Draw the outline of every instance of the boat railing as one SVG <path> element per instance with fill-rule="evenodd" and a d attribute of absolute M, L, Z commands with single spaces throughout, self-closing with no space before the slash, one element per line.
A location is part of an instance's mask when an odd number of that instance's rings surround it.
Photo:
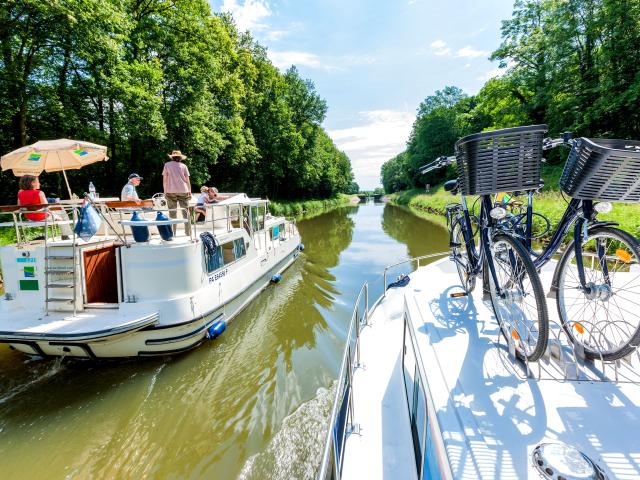
<path fill-rule="evenodd" d="M 386 295 L 386 292 L 388 288 L 387 279 L 389 271 L 406 264 L 411 264 L 414 270 L 420 267 L 423 260 L 427 260 L 439 257 L 442 257 L 450 255 L 450 251 L 443 251 L 445 252 L 440 252 L 429 254 L 424 255 L 403 260 L 394 264 L 389 265 L 384 268 L 383 277 L 383 283 L 384 287 L 383 294 L 383 299 Z"/>
<path fill-rule="evenodd" d="M 322 461 L 318 478 L 322 480 L 338 480 L 341 476 L 345 442 L 349 434 L 359 432 L 359 426 L 354 422 L 353 389 L 353 374 L 355 369 L 361 367 L 360 358 L 360 334 L 362 327 L 368 323 L 369 315 L 369 289 L 368 284 L 364 283 L 359 292 L 351 318 L 344 351 L 334 397 L 330 420 L 325 442 Z"/>
<path fill-rule="evenodd" d="M 337 480 L 341 478 L 345 442 L 349 434 L 359 432 L 359 426 L 354 419 L 353 392 L 353 374 L 356 369 L 362 367 L 360 359 L 360 335 L 363 327 L 369 324 L 370 313 L 369 304 L 369 285 L 366 281 L 362 286 L 356 299 L 350 322 L 340 370 L 338 378 L 323 452 L 323 456 L 319 471 L 318 480 Z M 385 267 L 382 277 L 383 285 L 383 299 L 386 294 L 388 272 L 403 265 L 411 264 L 418 268 L 426 260 L 449 255 L 448 251 L 410 258 Z M 373 305 L 374 309 L 378 302 Z"/>

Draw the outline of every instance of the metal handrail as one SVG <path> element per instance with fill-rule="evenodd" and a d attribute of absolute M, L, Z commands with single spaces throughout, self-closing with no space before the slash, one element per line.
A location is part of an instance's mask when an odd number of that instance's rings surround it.
<path fill-rule="evenodd" d="M 383 280 L 384 288 L 383 298 L 386 297 L 387 285 L 387 274 L 388 270 L 407 263 L 411 263 L 416 262 L 416 269 L 420 267 L 420 260 L 438 257 L 448 256 L 452 253 L 449 251 L 444 251 L 411 258 L 389 265 L 384 268 L 383 276 Z"/>
<path fill-rule="evenodd" d="M 338 458 L 344 453 L 344 443 L 348 434 L 359 430 L 358 424 L 353 423 L 354 413 L 352 387 L 354 370 L 362 365 L 360 361 L 360 335 L 362 326 L 369 325 L 369 285 L 366 281 L 362 286 L 357 297 L 349 326 L 349 330 L 344 351 L 330 419 L 328 426 L 320 471 L 318 478 L 323 480 L 330 478 L 337 480 L 341 477 L 342 458 Z M 416 262 L 419 268 L 421 260 L 437 257 L 448 256 L 450 252 L 446 251 L 410 258 L 385 267 L 383 275 L 384 292 L 381 298 L 373 305 L 374 310 L 381 299 L 386 296 L 387 284 L 387 271 L 400 265 Z M 345 392 L 347 392 L 348 409 L 344 433 L 341 438 L 335 435 L 336 423 L 341 396 Z M 359 309 L 363 296 L 365 301 L 364 318 L 364 325 L 360 320 Z M 350 347 L 355 333 L 355 359 Z M 330 466 L 331 454 L 333 454 L 331 477 L 327 477 Z M 336 440 L 341 441 L 340 446 L 336 445 Z"/>
<path fill-rule="evenodd" d="M 330 455 L 333 454 L 332 471 L 332 478 L 339 479 L 342 463 L 341 457 L 344 452 L 344 443 L 346 439 L 346 435 L 358 429 L 356 425 L 352 423 L 354 415 L 353 398 L 352 393 L 353 373 L 354 369 L 361 366 L 359 342 L 361 329 L 361 322 L 358 308 L 364 295 L 365 303 L 364 314 L 365 326 L 368 322 L 369 315 L 368 298 L 368 283 L 365 282 L 362 286 L 356 300 L 350 323 L 340 370 L 338 378 L 340 383 L 336 387 L 332 410 L 323 453 L 323 457 L 318 478 L 326 479 L 329 467 Z M 348 408 L 346 420 L 344 424 L 344 433 L 338 438 L 334 437 L 334 428 L 338 413 L 338 407 L 341 403 L 339 398 L 344 391 L 347 395 Z M 355 348 L 356 362 L 353 361 L 353 356 L 350 346 L 355 331 Z M 340 441 L 340 448 L 335 444 L 335 440 Z"/>

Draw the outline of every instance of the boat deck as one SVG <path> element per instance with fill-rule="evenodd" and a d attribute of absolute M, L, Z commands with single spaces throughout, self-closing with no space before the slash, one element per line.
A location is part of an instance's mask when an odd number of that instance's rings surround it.
<path fill-rule="evenodd" d="M 451 298 L 450 293 L 460 291 L 458 276 L 453 263 L 445 259 L 416 270 L 405 288 L 391 289 L 371 314 L 370 323 L 361 333 L 361 368 L 355 369 L 353 386 L 355 421 L 360 426 L 360 434 L 350 434 L 346 442 L 343 471 L 344 478 L 416 478 L 415 463 L 403 377 L 403 313 L 406 300 L 409 328 L 413 329 L 453 477 L 457 479 L 500 479 L 541 478 L 531 461 L 532 450 L 543 442 L 562 442 L 577 448 L 598 464 L 611 479 L 640 479 L 640 387 L 630 371 L 637 369 L 637 358 L 633 363 L 621 362 L 611 367 L 604 381 L 598 381 L 597 365 L 587 363 L 567 369 L 551 356 L 531 365 L 529 376 L 524 366 L 510 357 L 507 345 L 502 339 L 489 301 L 483 301 L 481 283 L 470 297 Z M 548 265 L 542 272 L 543 285 L 548 290 L 554 265 Z M 550 321 L 558 322 L 554 299 L 548 299 Z M 586 382 L 574 378 L 592 378 Z M 620 381 L 610 381 L 616 375 Z"/>
<path fill-rule="evenodd" d="M 53 341 L 62 339 L 77 341 L 95 340 L 118 335 L 140 329 L 158 322 L 158 313 L 139 315 L 125 314 L 117 309 L 89 309 L 74 315 L 70 312 L 51 312 L 47 315 L 43 312 L 33 316 L 23 310 L 3 312 L 0 318 L 0 340 L 7 342 L 12 340 L 19 341 Z"/>

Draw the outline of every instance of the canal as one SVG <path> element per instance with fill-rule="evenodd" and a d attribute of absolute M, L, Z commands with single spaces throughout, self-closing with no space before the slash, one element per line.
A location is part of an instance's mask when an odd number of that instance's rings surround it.
<path fill-rule="evenodd" d="M 338 371 L 354 300 L 364 280 L 371 282 L 371 303 L 381 292 L 383 266 L 408 258 L 448 249 L 446 230 L 395 205 L 371 204 L 341 208 L 298 222 L 306 251 L 284 274 L 281 283 L 270 286 L 232 322 L 222 337 L 178 357 L 99 363 L 80 361 L 31 359 L 0 345 L 0 466 L 3 478 L 157 478 L 275 479 L 312 478 L 319 461 L 332 399 L 330 390 Z"/>

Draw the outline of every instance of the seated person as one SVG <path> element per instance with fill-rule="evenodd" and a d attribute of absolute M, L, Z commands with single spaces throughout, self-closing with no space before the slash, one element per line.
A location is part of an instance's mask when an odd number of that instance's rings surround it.
<path fill-rule="evenodd" d="M 208 191 L 208 199 L 209 197 L 208 203 L 217 203 L 221 200 L 220 199 L 218 195 L 218 191 L 216 187 L 210 187 Z"/>
<path fill-rule="evenodd" d="M 39 188 L 40 186 L 39 177 L 31 175 L 23 175 L 19 181 L 18 204 L 22 206 L 32 205 L 47 204 L 47 199 L 44 193 Z M 48 214 L 52 221 L 68 221 L 69 219 L 65 210 L 51 212 L 32 212 L 23 214 L 29 221 L 44 221 Z M 69 224 L 60 225 L 63 239 L 68 239 L 72 234 L 71 228 Z"/>
<path fill-rule="evenodd" d="M 136 173 L 131 173 L 128 178 L 128 182 L 123 188 L 121 194 L 121 201 L 134 201 L 137 205 L 141 203 L 137 193 L 136 188 L 140 183 L 143 178 Z"/>
<path fill-rule="evenodd" d="M 207 204 L 211 203 L 209 199 L 209 187 L 203 185 L 200 190 L 200 194 L 197 200 L 197 205 L 196 203 L 195 211 L 197 215 L 196 218 L 196 222 L 204 222 L 206 218 L 206 209 L 203 207 Z"/>

